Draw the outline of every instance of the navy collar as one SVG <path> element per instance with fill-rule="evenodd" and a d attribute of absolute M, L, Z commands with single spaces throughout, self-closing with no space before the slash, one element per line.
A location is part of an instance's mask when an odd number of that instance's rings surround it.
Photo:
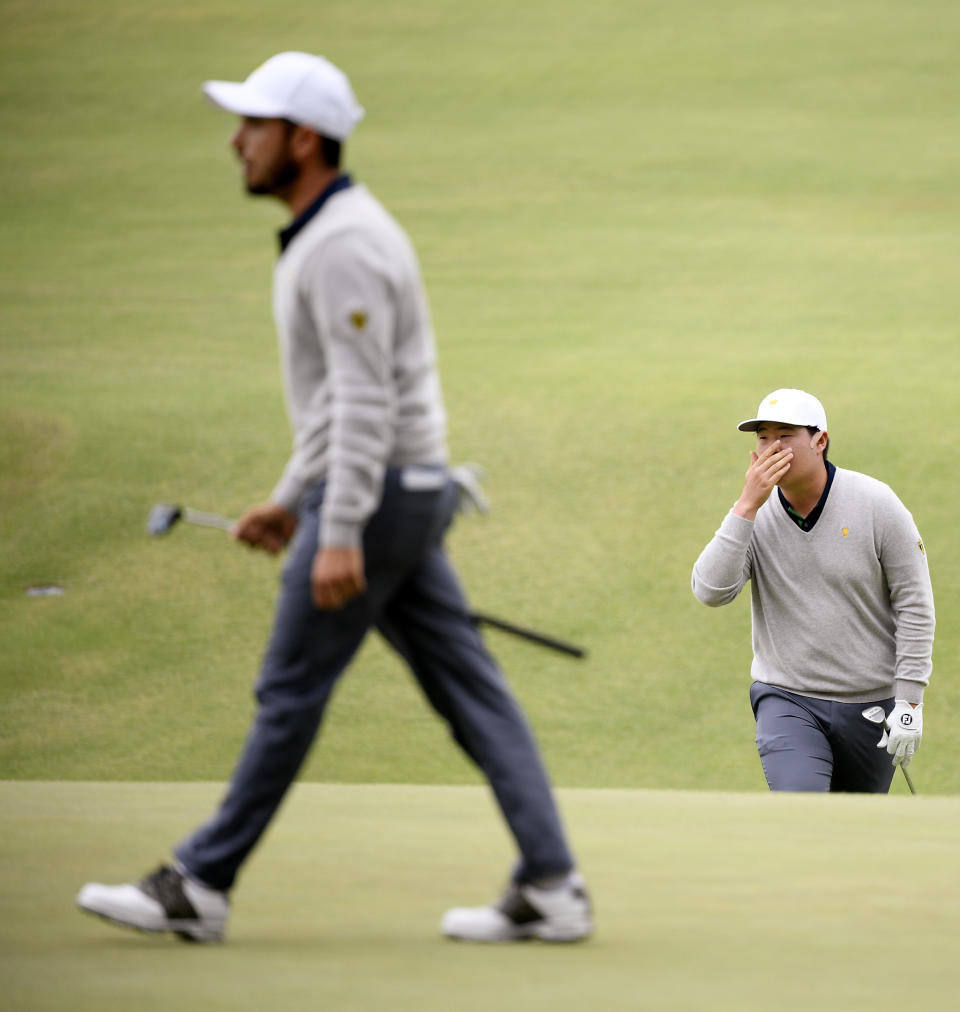
<path fill-rule="evenodd" d="M 789 503 L 778 485 L 777 489 L 779 500 L 789 517 L 802 531 L 807 532 L 811 531 L 823 512 L 836 470 L 834 466 L 829 460 L 826 461 L 827 475 L 826 484 L 815 508 L 805 517 L 800 516 Z"/>
<path fill-rule="evenodd" d="M 310 220 L 318 214 L 323 206 L 332 195 L 353 185 L 352 177 L 348 174 L 341 174 L 319 194 L 317 198 L 298 216 L 288 225 L 277 233 L 282 254 L 295 237 Z"/>

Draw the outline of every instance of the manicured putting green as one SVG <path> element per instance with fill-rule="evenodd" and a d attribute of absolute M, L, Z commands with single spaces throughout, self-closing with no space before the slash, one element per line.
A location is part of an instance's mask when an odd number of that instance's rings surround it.
<path fill-rule="evenodd" d="M 207 814 L 223 788 L 209 784 L 0 783 L 0 1007 L 20 1012 L 111 1009 L 430 1010 L 468 1012 L 500 1008 L 531 1010 L 874 1010 L 879 1008 L 948 1009 L 955 999 L 956 913 L 959 899 L 960 799 L 780 795 L 573 789 L 559 792 L 597 907 L 598 934 L 584 945 L 479 947 L 443 941 L 436 929 L 445 906 L 487 901 L 506 874 L 513 851 L 484 789 L 476 787 L 298 785 L 235 893 L 229 943 L 203 947 L 120 930 L 75 911 L 74 892 L 86 880 L 126 881 L 166 857 L 167 846 Z"/>

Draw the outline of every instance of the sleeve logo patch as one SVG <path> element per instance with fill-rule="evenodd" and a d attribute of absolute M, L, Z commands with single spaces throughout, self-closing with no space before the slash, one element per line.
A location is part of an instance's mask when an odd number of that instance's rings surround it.
<path fill-rule="evenodd" d="M 845 539 L 848 536 L 849 532 L 849 528 L 843 526 L 842 531 L 842 535 Z"/>
<path fill-rule="evenodd" d="M 922 555 L 925 555 L 925 548 L 921 538 L 917 543 L 917 546 L 920 551 Z"/>
<path fill-rule="evenodd" d="M 358 311 L 351 312 L 349 316 L 350 321 L 357 330 L 362 330 L 365 326 L 368 320 L 368 317 L 365 311 L 357 310 Z"/>

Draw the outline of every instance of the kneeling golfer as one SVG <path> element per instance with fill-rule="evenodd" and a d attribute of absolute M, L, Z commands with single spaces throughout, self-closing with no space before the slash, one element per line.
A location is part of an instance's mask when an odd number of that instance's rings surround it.
<path fill-rule="evenodd" d="M 430 316 L 415 253 L 405 232 L 367 190 L 340 170 L 341 146 L 363 115 L 345 74 L 321 57 L 286 51 L 270 59 L 241 83 L 209 81 L 203 90 L 214 103 L 241 117 L 233 142 L 249 193 L 276 196 L 288 205 L 293 219 L 279 235 L 281 250 L 274 277 L 274 309 L 294 441 L 293 454 L 269 501 L 248 510 L 233 528 L 236 539 L 273 553 L 290 547 L 271 637 L 256 688 L 258 709 L 226 796 L 212 819 L 174 847 L 174 860 L 134 885 L 87 884 L 77 897 L 80 908 L 114 922 L 148 931 L 171 931 L 194 940 L 219 941 L 225 936 L 229 893 L 244 862 L 268 826 L 313 742 L 334 686 L 371 628 L 376 628 L 409 665 L 429 701 L 487 779 L 519 849 L 519 859 L 504 897 L 490 906 L 455 908 L 444 916 L 441 930 L 450 937 L 472 941 L 577 940 L 592 932 L 591 902 L 573 860 L 533 734 L 475 626 L 442 542 L 459 497 L 446 465 L 445 422 Z"/>
<path fill-rule="evenodd" d="M 935 619 L 933 597 L 924 545 L 911 515 L 888 486 L 866 475 L 836 467 L 827 457 L 829 441 L 825 411 L 817 398 L 799 389 L 779 389 L 762 400 L 755 417 L 740 423 L 739 430 L 757 433 L 757 451 L 752 451 L 743 491 L 693 568 L 692 587 L 697 599 L 710 606 L 729 604 L 751 582 L 754 657 L 750 698 L 756 721 L 756 740 L 766 780 L 773 791 L 888 792 L 896 764 L 908 765 L 921 740 L 923 695 L 930 676 Z M 864 708 L 879 704 L 888 715 L 889 736 L 876 743 L 876 727 L 862 718 Z"/>

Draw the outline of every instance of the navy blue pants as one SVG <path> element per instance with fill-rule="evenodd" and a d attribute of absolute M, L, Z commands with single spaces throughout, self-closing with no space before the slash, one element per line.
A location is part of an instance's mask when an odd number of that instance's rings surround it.
<path fill-rule="evenodd" d="M 756 721 L 756 741 L 765 777 L 772 791 L 801 791 L 885 793 L 889 791 L 895 768 L 887 751 L 876 747 L 883 730 L 862 717 L 863 709 L 880 704 L 888 714 L 894 703 L 893 698 L 857 703 L 843 703 L 799 695 L 759 682 L 751 685 L 750 698 Z"/>
<path fill-rule="evenodd" d="M 431 705 L 448 724 L 453 737 L 486 776 L 521 854 L 514 876 L 521 881 L 562 874 L 574 867 L 549 783 L 532 731 L 469 616 L 467 603 L 443 547 L 443 537 L 456 509 L 457 490 L 444 473 L 434 488 L 407 488 L 403 469 L 387 472 L 382 503 L 364 531 L 366 592 L 337 611 L 319 611 L 312 602 L 310 572 L 318 541 L 318 510 L 325 490 L 319 485 L 307 495 L 284 571 L 273 629 L 256 688 L 258 709 L 225 798 L 213 818 L 175 848 L 175 854 L 190 873 L 217 890 L 230 890 L 240 867 L 261 836 L 297 774 L 315 738 L 333 688 L 371 627 L 376 627 L 410 667 Z"/>

